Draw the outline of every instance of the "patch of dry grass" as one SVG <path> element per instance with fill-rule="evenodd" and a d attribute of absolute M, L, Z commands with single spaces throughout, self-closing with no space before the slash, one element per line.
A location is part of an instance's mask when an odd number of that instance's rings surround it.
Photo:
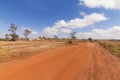
<path fill-rule="evenodd" d="M 120 59 L 120 41 L 115 41 L 105 40 L 103 41 L 99 41 L 100 44 L 114 55 Z"/>
<path fill-rule="evenodd" d="M 59 47 L 67 45 L 64 43 L 66 42 L 57 42 L 43 41 L 20 41 L 12 42 L 8 42 L 2 41 L 4 42 L 0 42 L 0 62 L 5 62 L 10 61 L 16 59 L 24 58 L 28 56 L 34 55 L 34 54 L 49 50 L 49 49 L 53 49 Z"/>

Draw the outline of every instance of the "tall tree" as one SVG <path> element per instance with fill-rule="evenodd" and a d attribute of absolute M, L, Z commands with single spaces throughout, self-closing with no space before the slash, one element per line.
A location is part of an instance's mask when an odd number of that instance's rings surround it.
<path fill-rule="evenodd" d="M 16 34 L 17 28 L 17 26 L 16 25 L 12 23 L 10 27 L 11 28 L 7 30 L 12 33 L 9 35 L 13 38 L 10 40 L 15 41 L 17 40 L 19 36 Z"/>

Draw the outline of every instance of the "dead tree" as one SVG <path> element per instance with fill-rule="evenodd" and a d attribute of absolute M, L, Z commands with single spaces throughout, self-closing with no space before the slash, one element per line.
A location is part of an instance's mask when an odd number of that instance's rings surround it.
<path fill-rule="evenodd" d="M 70 32 L 70 41 L 69 39 L 68 43 L 73 43 L 73 41 L 71 41 L 76 39 L 75 33 L 76 35 L 76 32 L 72 32 L 71 34 Z"/>

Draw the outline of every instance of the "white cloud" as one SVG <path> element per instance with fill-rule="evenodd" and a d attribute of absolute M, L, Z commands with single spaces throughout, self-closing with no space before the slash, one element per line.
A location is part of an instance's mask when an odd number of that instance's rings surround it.
<path fill-rule="evenodd" d="M 47 28 L 43 29 L 43 32 L 46 36 L 51 37 L 58 34 L 58 30 L 60 30 L 54 27 L 45 27 Z"/>
<path fill-rule="evenodd" d="M 85 16 L 87 14 L 84 12 L 80 12 L 81 17 L 82 16 Z"/>
<path fill-rule="evenodd" d="M 61 33 L 70 34 L 72 31 L 73 30 L 67 29 L 62 28 L 60 31 Z"/>
<path fill-rule="evenodd" d="M 71 33 L 73 31 L 71 29 L 61 28 L 52 27 L 48 27 L 44 29 L 43 32 L 46 37 L 53 37 L 54 35 L 58 36 L 59 35 L 66 35 Z"/>
<path fill-rule="evenodd" d="M 120 9 L 120 0 L 79 0 L 81 5 L 84 5 L 91 8 L 102 8 L 100 7 L 107 9 Z"/>
<path fill-rule="evenodd" d="M 85 32 L 81 33 L 81 32 L 76 34 L 77 37 L 81 39 L 83 38 L 86 39 L 90 37 L 96 39 L 120 39 L 120 35 L 119 37 L 120 33 L 120 26 L 114 26 L 110 28 L 105 30 L 103 29 L 94 29 L 90 32 Z"/>
<path fill-rule="evenodd" d="M 61 21 L 57 21 L 54 25 L 53 27 L 57 29 L 62 28 L 60 27 L 65 27 L 67 24 L 65 20 L 59 20 Z"/>
<path fill-rule="evenodd" d="M 31 31 L 31 35 L 30 33 L 29 38 L 32 38 L 30 39 L 34 38 L 38 38 L 39 37 L 39 33 L 35 31 L 30 29 L 30 28 L 22 26 L 19 28 L 19 36 L 23 38 L 25 36 L 23 34 L 25 29 L 27 29 Z"/>
<path fill-rule="evenodd" d="M 92 25 L 96 24 L 95 23 L 107 20 L 107 18 L 104 14 L 100 13 L 93 13 L 89 15 L 83 15 L 83 18 L 78 18 L 72 19 L 67 21 L 63 20 L 58 21 L 55 23 L 54 24 L 52 27 L 47 27 L 43 29 L 43 33 L 50 37 L 50 36 L 57 35 L 59 35 L 57 34 L 62 32 L 64 33 L 65 32 L 70 32 L 70 29 L 75 29 L 82 28 Z M 62 31 L 60 32 L 60 29 L 62 29 Z M 67 29 L 67 30 L 64 29 L 68 28 Z"/>
<path fill-rule="evenodd" d="M 100 13 L 91 13 L 93 14 L 83 16 L 82 20 L 81 18 L 76 18 L 66 22 L 66 23 L 65 27 L 70 28 L 74 28 L 72 29 L 77 28 L 82 28 L 92 25 L 96 24 L 95 23 L 107 20 L 107 16 L 106 18 L 105 15 Z"/>
<path fill-rule="evenodd" d="M 34 35 L 38 35 L 38 32 L 34 31 L 32 31 L 31 34 Z"/>

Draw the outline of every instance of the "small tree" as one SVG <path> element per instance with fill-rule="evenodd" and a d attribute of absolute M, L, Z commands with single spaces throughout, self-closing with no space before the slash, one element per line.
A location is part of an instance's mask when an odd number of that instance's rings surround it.
<path fill-rule="evenodd" d="M 92 38 L 88 38 L 89 41 L 92 42 Z"/>
<path fill-rule="evenodd" d="M 30 32 L 33 32 L 28 29 L 24 29 L 23 34 L 25 37 L 25 39 L 29 39 L 28 36 L 30 34 L 32 33 Z"/>
<path fill-rule="evenodd" d="M 13 38 L 10 40 L 15 41 L 19 38 L 19 35 L 16 34 L 17 28 L 17 26 L 16 25 L 12 23 L 10 27 L 11 28 L 7 30 L 12 33 L 9 35 Z"/>
<path fill-rule="evenodd" d="M 54 35 L 54 39 L 58 39 L 58 36 Z"/>
<path fill-rule="evenodd" d="M 70 32 L 70 39 L 76 39 L 76 35 L 75 37 L 76 32 L 72 32 L 71 34 Z"/>
<path fill-rule="evenodd" d="M 73 40 L 74 39 L 75 41 L 76 37 L 75 35 L 76 33 L 77 32 L 74 32 L 70 33 L 70 41 L 69 39 L 68 43 L 73 43 L 72 39 Z"/>

